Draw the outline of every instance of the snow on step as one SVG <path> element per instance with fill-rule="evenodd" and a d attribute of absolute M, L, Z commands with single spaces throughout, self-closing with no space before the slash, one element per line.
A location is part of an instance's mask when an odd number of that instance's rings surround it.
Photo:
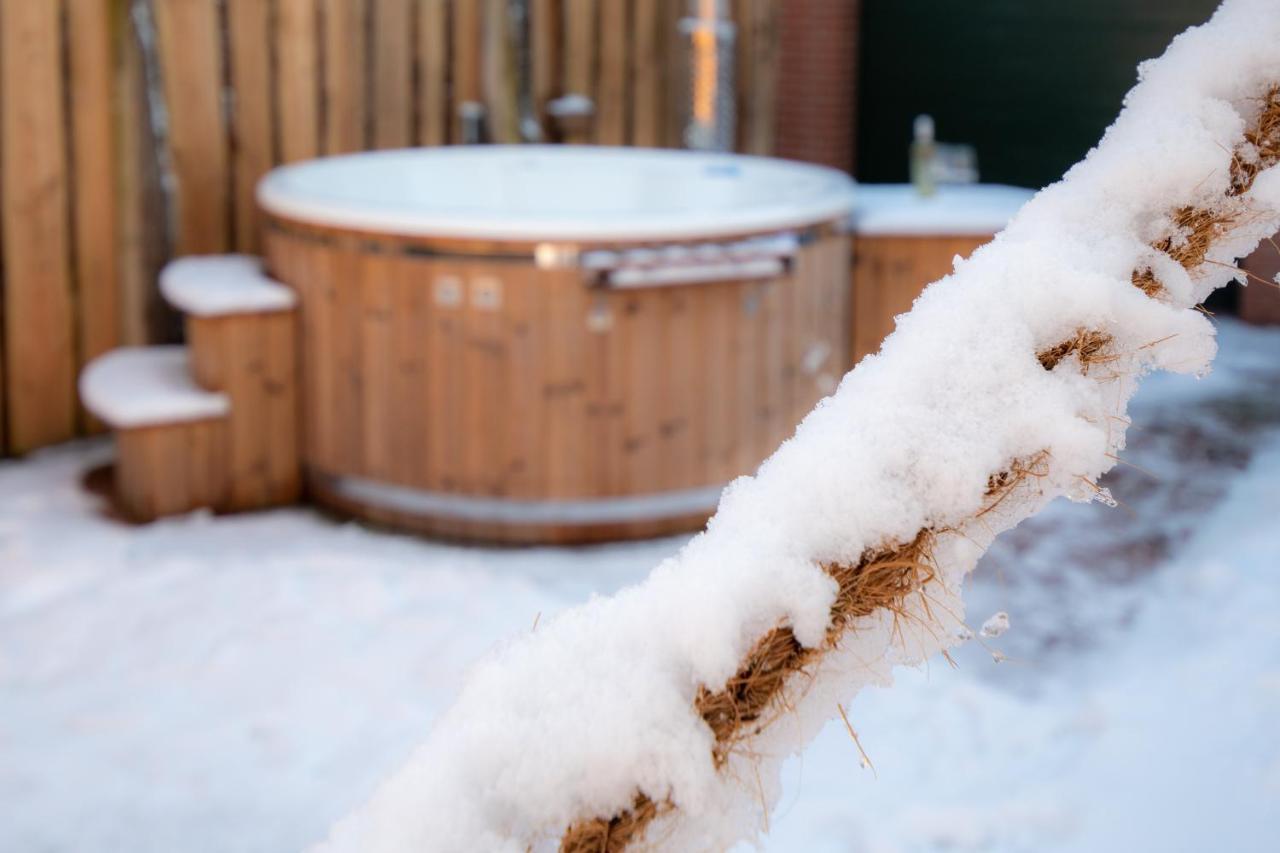
<path fill-rule="evenodd" d="M 80 396 L 86 408 L 115 430 L 208 419 L 226 416 L 231 408 L 226 394 L 199 389 L 190 376 L 186 348 L 181 346 L 123 347 L 104 354 L 87 366 L 80 376 L 79 384 Z"/>
<path fill-rule="evenodd" d="M 237 314 L 270 312 L 290 310 L 296 305 L 296 297 L 292 290 L 271 278 L 264 272 L 259 258 L 249 255 L 228 254 L 223 255 L 191 256 L 177 259 L 166 265 L 160 276 L 160 287 L 165 300 L 176 309 L 190 315 L 206 317 Z"/>
<path fill-rule="evenodd" d="M 941 185 L 933 196 L 921 197 L 911 184 L 859 184 L 856 189 L 854 209 L 850 217 L 850 225 L 859 236 L 989 235 L 1003 230 L 1013 216 L 1034 194 L 1032 190 L 1002 185 Z"/>

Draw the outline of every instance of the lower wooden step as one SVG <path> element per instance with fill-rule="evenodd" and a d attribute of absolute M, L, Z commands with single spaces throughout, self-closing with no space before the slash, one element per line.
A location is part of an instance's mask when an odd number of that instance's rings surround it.
<path fill-rule="evenodd" d="M 203 508 L 225 510 L 229 503 L 228 435 L 229 397 L 199 388 L 190 376 L 186 350 L 178 346 L 117 349 L 93 361 L 80 376 L 80 392 L 86 408 L 115 431 L 117 447 L 115 494 L 121 511 L 134 521 L 144 521 Z"/>

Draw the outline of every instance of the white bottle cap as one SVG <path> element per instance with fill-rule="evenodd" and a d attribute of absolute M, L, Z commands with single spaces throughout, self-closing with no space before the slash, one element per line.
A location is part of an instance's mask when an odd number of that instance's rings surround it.
<path fill-rule="evenodd" d="M 927 114 L 920 114 L 915 118 L 913 126 L 914 136 L 917 141 L 931 141 L 934 139 L 935 127 L 933 118 Z"/>

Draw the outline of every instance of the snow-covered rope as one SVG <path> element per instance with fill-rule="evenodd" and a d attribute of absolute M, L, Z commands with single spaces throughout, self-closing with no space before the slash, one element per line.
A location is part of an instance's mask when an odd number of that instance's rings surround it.
<path fill-rule="evenodd" d="M 865 684 L 890 684 L 893 666 L 918 663 L 973 635 L 963 624 L 960 584 L 995 536 L 1059 496 L 1113 502 L 1097 481 L 1123 450 L 1127 404 L 1141 376 L 1153 368 L 1202 373 L 1214 354 L 1213 326 L 1194 306 L 1238 273 L 1233 264 L 1280 224 L 1280 1 L 1228 0 L 1209 23 L 1179 36 L 1162 58 L 1145 64 L 1119 118 L 1090 156 L 1030 202 L 1002 234 L 925 292 L 876 356 L 864 360 L 759 470 L 729 487 L 709 528 L 640 585 L 569 611 L 489 656 L 474 669 L 458 700 L 407 764 L 364 808 L 337 825 L 324 850 L 620 850 L 638 847 L 715 851 L 759 832 L 780 792 L 779 769 Z"/>

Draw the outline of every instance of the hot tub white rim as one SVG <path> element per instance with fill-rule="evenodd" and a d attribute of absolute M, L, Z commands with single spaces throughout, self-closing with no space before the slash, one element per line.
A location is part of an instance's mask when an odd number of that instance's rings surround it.
<path fill-rule="evenodd" d="M 853 208 L 856 183 L 847 174 L 825 166 L 754 155 L 610 146 L 490 146 L 389 149 L 325 157 L 277 167 L 261 179 L 255 192 L 258 205 L 270 216 L 303 224 L 396 237 L 486 240 L 527 243 L 538 242 L 627 244 L 660 241 L 686 241 L 771 232 L 847 220 Z M 419 152 L 431 152 L 431 156 L 501 156 L 502 152 L 526 154 L 548 153 L 557 158 L 584 151 L 603 156 L 643 155 L 660 158 L 701 158 L 710 162 L 765 163 L 804 174 L 825 176 L 831 184 L 807 203 L 768 203 L 730 210 L 677 213 L 661 212 L 630 214 L 631 219 L 549 220 L 526 217 L 523 221 L 470 214 L 377 210 L 373 205 L 355 204 L 337 199 L 299 198 L 296 191 L 280 186 L 291 172 L 331 160 L 403 156 Z"/>

